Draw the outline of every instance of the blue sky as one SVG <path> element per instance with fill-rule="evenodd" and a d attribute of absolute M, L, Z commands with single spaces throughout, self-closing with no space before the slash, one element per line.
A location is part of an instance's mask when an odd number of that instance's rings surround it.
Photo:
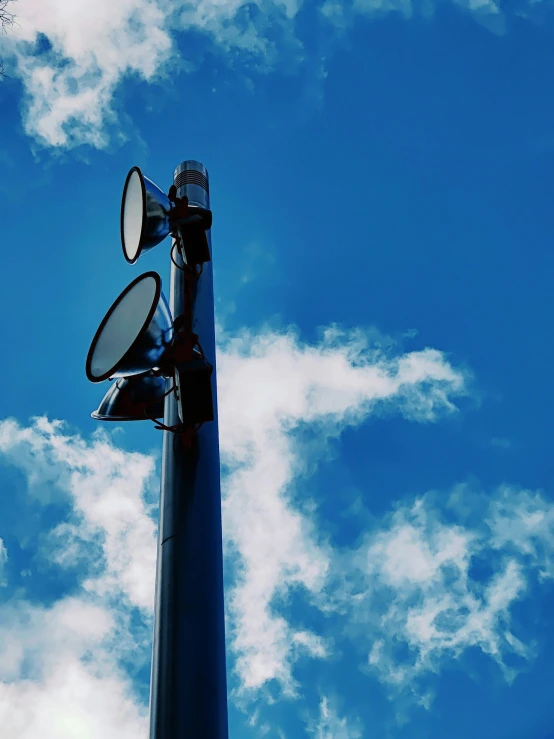
<path fill-rule="evenodd" d="M 553 271 L 554 53 L 552 5 L 546 2 L 276 2 L 129 0 L 19 0 L 17 26 L 1 41 L 8 77 L 1 83 L 0 206 L 3 277 L 0 317 L 0 581 L 0 724 L 5 739 L 146 738 L 161 435 L 147 424 L 102 428 L 90 418 L 105 389 L 86 382 L 84 363 L 90 340 L 109 305 L 134 276 L 157 269 L 168 291 L 168 242 L 129 267 L 119 245 L 119 205 L 125 175 L 134 164 L 165 189 L 178 162 L 195 157 L 210 171 L 216 301 L 231 738 L 382 739 L 547 739 L 553 726 L 554 466 L 551 450 Z"/>

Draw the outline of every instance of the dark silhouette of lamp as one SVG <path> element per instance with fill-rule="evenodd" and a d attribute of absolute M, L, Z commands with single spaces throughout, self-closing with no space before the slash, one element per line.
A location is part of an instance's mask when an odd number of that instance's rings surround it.
<path fill-rule="evenodd" d="M 86 362 L 86 377 L 92 382 L 101 382 L 109 378 L 124 377 L 143 374 L 158 367 L 170 350 L 173 337 L 173 323 L 169 308 L 161 289 L 161 277 L 155 272 L 147 272 L 137 278 L 127 286 L 110 308 L 101 323 L 91 343 Z"/>
<path fill-rule="evenodd" d="M 91 414 L 92 418 L 104 421 L 131 421 L 163 418 L 164 412 L 164 400 L 166 393 L 166 377 L 156 376 L 151 372 L 144 375 L 137 375 L 119 378 L 113 383 L 101 402 L 97 410 Z"/>
<path fill-rule="evenodd" d="M 124 186 L 121 206 L 120 227 L 123 252 L 125 258 L 129 263 L 134 264 L 140 256 L 150 250 L 168 236 L 171 230 L 170 221 L 171 202 L 167 195 L 153 182 L 142 174 L 140 168 L 135 166 L 128 173 Z"/>

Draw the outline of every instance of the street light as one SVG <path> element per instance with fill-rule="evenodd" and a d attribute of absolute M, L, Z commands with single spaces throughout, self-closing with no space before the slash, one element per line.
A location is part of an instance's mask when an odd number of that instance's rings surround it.
<path fill-rule="evenodd" d="M 93 338 L 86 361 L 86 375 L 93 383 L 116 379 L 92 416 L 102 421 L 159 419 L 157 427 L 164 430 L 161 471 L 161 487 L 150 705 L 150 739 L 228 739 L 227 712 L 220 487 L 213 285 L 210 231 L 212 223 L 207 170 L 197 161 L 185 161 L 175 169 L 173 184 L 167 195 L 136 166 L 128 172 L 123 191 L 120 222 L 121 242 L 125 259 L 132 264 L 171 234 L 172 238 L 169 306 L 161 289 L 161 277 L 155 272 L 146 272 L 132 281 L 111 306 Z"/>

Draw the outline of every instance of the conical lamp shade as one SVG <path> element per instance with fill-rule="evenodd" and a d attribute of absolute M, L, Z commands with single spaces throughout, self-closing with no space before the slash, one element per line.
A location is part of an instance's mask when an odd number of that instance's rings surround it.
<path fill-rule="evenodd" d="M 98 409 L 91 414 L 94 419 L 106 421 L 124 421 L 145 420 L 149 418 L 161 418 L 164 414 L 164 398 L 166 391 L 166 379 L 162 377 L 156 377 L 151 373 L 144 375 L 119 378 L 110 388 L 99 405 Z"/>
<path fill-rule="evenodd" d="M 173 324 L 169 308 L 161 289 L 161 277 L 155 272 L 147 272 L 135 279 L 119 296 L 108 311 L 94 337 L 89 350 L 86 362 L 86 375 L 91 382 L 100 382 L 113 377 L 126 377 L 145 373 L 157 367 L 169 350 L 173 337 Z"/>
<path fill-rule="evenodd" d="M 139 167 L 133 167 L 128 174 L 124 187 L 121 206 L 120 224 L 122 247 L 125 258 L 129 263 L 134 264 L 140 256 L 155 246 L 168 236 L 170 232 L 169 214 L 172 206 L 168 196 L 153 182 L 143 175 Z"/>

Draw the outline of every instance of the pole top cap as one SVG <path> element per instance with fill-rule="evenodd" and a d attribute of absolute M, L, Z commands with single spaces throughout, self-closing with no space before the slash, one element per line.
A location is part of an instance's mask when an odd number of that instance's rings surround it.
<path fill-rule="evenodd" d="M 209 181 L 208 172 L 205 166 L 196 160 L 186 160 L 176 167 L 174 174 L 174 184 L 177 189 L 177 197 L 182 198 L 186 196 L 191 204 L 204 208 L 209 209 Z"/>

